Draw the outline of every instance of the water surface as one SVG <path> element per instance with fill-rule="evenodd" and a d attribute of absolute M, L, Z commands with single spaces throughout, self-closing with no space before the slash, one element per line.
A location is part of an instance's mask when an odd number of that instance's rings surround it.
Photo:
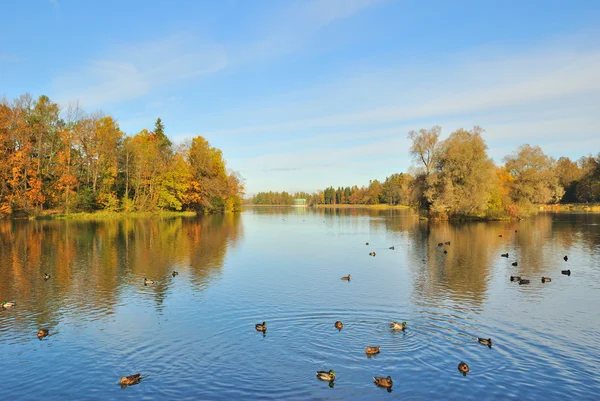
<path fill-rule="evenodd" d="M 600 327 L 600 214 L 544 214 L 526 221 L 458 224 L 420 222 L 410 211 L 357 209 L 255 208 L 238 215 L 167 219 L 94 222 L 54 221 L 0 221 L 0 299 L 17 300 L 17 307 L 0 312 L 0 368 L 3 372 L 0 400 L 133 399 L 344 399 L 446 399 L 593 400 L 600 394 Z M 139 372 L 145 377 L 139 385 L 121 389 L 117 383 L 120 376 Z M 315 378 L 315 370 L 334 369 L 338 376 L 333 388 Z M 391 394 L 371 383 L 374 375 L 394 378 Z M 386 324 L 393 320 L 409 322 L 406 332 L 392 332 Z M 381 345 L 381 354 L 368 358 L 363 350 L 369 345 Z M 460 360 L 469 363 L 471 371 L 465 378 L 456 370 Z M 530 286 L 510 283 L 511 274 L 531 279 Z M 494 346 L 490 349 L 477 343 L 476 337 L 492 337 Z M 254 331 L 254 323 L 268 321 L 267 335 Z M 35 334 L 40 327 L 50 328 L 50 336 L 40 341 Z M 158 280 L 155 285 L 143 286 L 144 277 Z M 337 319 L 345 324 L 340 332 L 332 326 Z M 542 284 L 541 276 L 550 276 L 553 282 Z M 561 275 L 561 269 L 572 269 L 572 276 Z M 42 279 L 44 271 L 52 276 L 47 282 Z M 351 273 L 350 283 L 339 279 Z"/>

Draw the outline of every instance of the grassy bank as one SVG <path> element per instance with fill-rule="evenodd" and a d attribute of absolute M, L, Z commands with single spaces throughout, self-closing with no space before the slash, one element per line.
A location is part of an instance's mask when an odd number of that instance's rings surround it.
<path fill-rule="evenodd" d="M 196 212 L 191 211 L 181 212 L 166 211 L 154 212 L 113 212 L 101 211 L 89 213 L 80 212 L 80 213 L 61 214 L 54 211 L 49 211 L 42 214 L 28 217 L 32 220 L 106 220 L 132 218 L 161 218 L 184 217 L 191 217 L 196 215 Z"/>
<path fill-rule="evenodd" d="M 559 204 L 539 205 L 539 211 L 544 212 L 544 211 L 557 212 L 600 212 L 600 203 L 575 203 L 573 204 Z"/>

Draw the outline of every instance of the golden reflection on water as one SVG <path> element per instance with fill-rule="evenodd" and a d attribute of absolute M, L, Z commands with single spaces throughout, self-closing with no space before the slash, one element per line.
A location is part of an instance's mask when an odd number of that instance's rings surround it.
<path fill-rule="evenodd" d="M 170 283 L 167 279 L 173 270 L 188 270 L 192 283 L 202 287 L 205 281 L 219 274 L 228 248 L 235 246 L 242 234 L 240 216 L 235 214 L 195 218 L 147 219 L 127 219 L 99 221 L 0 221 L 0 296 L 1 300 L 16 299 L 20 305 L 26 305 L 32 317 L 40 324 L 55 322 L 59 309 L 74 305 L 83 307 L 87 305 L 110 314 L 118 298 L 119 287 L 125 284 L 141 284 L 144 276 L 158 281 L 153 292 L 160 303 Z M 44 272 L 52 276 L 47 282 L 43 278 Z"/>

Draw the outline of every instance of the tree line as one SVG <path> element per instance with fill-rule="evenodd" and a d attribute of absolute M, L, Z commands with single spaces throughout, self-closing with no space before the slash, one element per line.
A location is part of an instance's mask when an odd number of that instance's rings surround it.
<path fill-rule="evenodd" d="M 451 133 L 447 139 L 440 141 L 441 127 L 435 126 L 429 129 L 409 132 L 408 137 L 411 141 L 409 152 L 414 162 L 410 173 L 396 173 L 386 178 L 383 183 L 373 179 L 368 186 L 338 187 L 329 187 L 311 194 L 259 193 L 251 200 L 255 204 L 291 204 L 296 197 L 306 198 L 311 205 L 322 204 L 378 204 L 405 205 L 415 207 L 425 216 L 442 219 L 453 218 L 478 218 L 491 219 L 511 217 L 522 218 L 534 212 L 536 205 L 553 203 L 600 202 L 600 153 L 596 156 L 588 155 L 574 161 L 564 156 L 557 160 L 545 154 L 539 146 L 523 145 L 504 158 L 502 165 L 496 166 L 487 153 L 487 146 L 482 136 L 484 130 L 477 126 L 470 130 L 459 129 Z"/>
<path fill-rule="evenodd" d="M 132 136 L 126 135 L 112 117 L 99 113 L 87 114 L 74 102 L 63 110 L 46 96 L 33 99 L 28 93 L 10 102 L 5 99 L 0 101 L 0 211 L 0 217 L 23 214 L 39 214 L 48 209 L 65 213 L 105 210 L 115 212 L 174 210 L 191 210 L 201 212 L 236 211 L 240 209 L 244 183 L 237 173 L 227 169 L 221 150 L 210 146 L 209 142 L 200 135 L 177 147 L 168 139 L 161 118 L 157 119 L 153 130 L 144 129 Z"/>

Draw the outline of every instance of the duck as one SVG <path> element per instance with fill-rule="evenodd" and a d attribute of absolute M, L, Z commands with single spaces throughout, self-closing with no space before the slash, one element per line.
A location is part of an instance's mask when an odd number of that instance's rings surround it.
<path fill-rule="evenodd" d="M 335 380 L 336 376 L 336 373 L 332 370 L 328 370 L 330 371 L 318 371 L 316 372 L 316 376 L 318 379 L 331 382 Z"/>
<path fill-rule="evenodd" d="M 478 338 L 478 342 L 481 344 L 486 345 L 490 348 L 492 348 L 492 339 L 490 338 L 487 339 L 483 338 Z"/>
<path fill-rule="evenodd" d="M 376 253 L 374 252 L 370 252 L 369 255 L 374 257 L 375 255 L 376 257 Z"/>
<path fill-rule="evenodd" d="M 509 258 L 507 257 L 509 257 L 509 253 L 505 253 L 500 255 L 502 256 L 501 257 Z"/>
<path fill-rule="evenodd" d="M 406 321 L 400 323 L 398 322 L 390 322 L 389 325 L 391 329 L 396 330 L 405 330 L 407 323 Z"/>
<path fill-rule="evenodd" d="M 47 329 L 39 329 L 38 334 L 37 332 L 37 337 L 41 340 L 43 338 L 48 336 L 49 334 L 49 330 Z"/>
<path fill-rule="evenodd" d="M 441 242 L 437 244 L 439 246 L 437 247 L 442 247 L 443 245 L 443 243 Z"/>
<path fill-rule="evenodd" d="M 7 309 L 11 308 L 17 305 L 15 301 L 3 301 L 2 306 L 2 308 Z"/>
<path fill-rule="evenodd" d="M 179 275 L 179 272 L 175 271 L 172 272 L 172 277 L 176 277 L 175 276 Z"/>
<path fill-rule="evenodd" d="M 391 377 L 389 376 L 385 377 L 374 377 L 374 383 L 378 386 L 387 388 L 391 388 L 393 386 L 393 382 Z"/>
<path fill-rule="evenodd" d="M 562 269 L 561 274 L 570 276 L 571 274 L 570 268 L 569 270 L 563 270 Z"/>
<path fill-rule="evenodd" d="M 348 275 L 341 278 L 341 280 L 343 280 L 350 281 L 351 277 L 351 276 L 349 273 Z"/>
<path fill-rule="evenodd" d="M 395 248 L 396 247 L 392 246 L 388 248 L 391 250 L 395 250 Z"/>
<path fill-rule="evenodd" d="M 367 346 L 365 351 L 367 355 L 374 355 L 380 353 L 380 346 Z"/>
<path fill-rule="evenodd" d="M 497 236 L 501 238 L 503 236 L 501 234 Z"/>
<path fill-rule="evenodd" d="M 511 282 L 514 281 L 520 281 L 521 279 L 521 277 L 519 276 L 510 276 L 510 280 Z"/>
<path fill-rule="evenodd" d="M 44 273 L 43 278 L 45 280 L 46 280 L 50 279 L 51 276 L 47 273 Z"/>
<path fill-rule="evenodd" d="M 369 244 L 369 242 L 366 242 L 365 245 L 368 246 Z"/>
<path fill-rule="evenodd" d="M 542 277 L 541 279 L 542 283 L 551 282 L 551 278 L 549 277 Z"/>
<path fill-rule="evenodd" d="M 447 241 L 443 244 L 448 245 L 452 244 L 451 243 L 450 241 Z"/>
<path fill-rule="evenodd" d="M 444 250 L 443 253 L 446 254 L 448 253 L 447 250 Z"/>
<path fill-rule="evenodd" d="M 568 261 L 568 257 L 566 254 L 563 259 L 565 260 L 563 261 Z"/>
<path fill-rule="evenodd" d="M 134 385 L 139 383 L 142 378 L 140 373 L 128 376 L 124 376 L 120 378 L 119 384 L 123 387 Z"/>
<path fill-rule="evenodd" d="M 458 369 L 465 377 L 467 374 L 470 370 L 469 365 L 464 362 L 461 361 L 458 365 Z"/>
<path fill-rule="evenodd" d="M 262 324 L 256 324 L 255 327 L 256 330 L 265 333 L 267 329 L 267 325 L 266 322 L 263 321 Z"/>
<path fill-rule="evenodd" d="M 519 281 L 519 285 L 530 284 L 530 280 L 528 279 L 520 279 Z"/>
<path fill-rule="evenodd" d="M 336 329 L 341 330 L 343 327 L 343 323 L 340 321 L 336 321 L 334 324 L 335 328 L 338 328 Z"/>
<path fill-rule="evenodd" d="M 517 263 L 516 261 L 512 263 L 512 266 L 516 267 L 517 265 L 518 267 L 518 261 Z"/>
<path fill-rule="evenodd" d="M 151 285 L 155 283 L 155 281 L 153 280 L 149 280 L 151 279 L 144 278 L 144 285 Z"/>

